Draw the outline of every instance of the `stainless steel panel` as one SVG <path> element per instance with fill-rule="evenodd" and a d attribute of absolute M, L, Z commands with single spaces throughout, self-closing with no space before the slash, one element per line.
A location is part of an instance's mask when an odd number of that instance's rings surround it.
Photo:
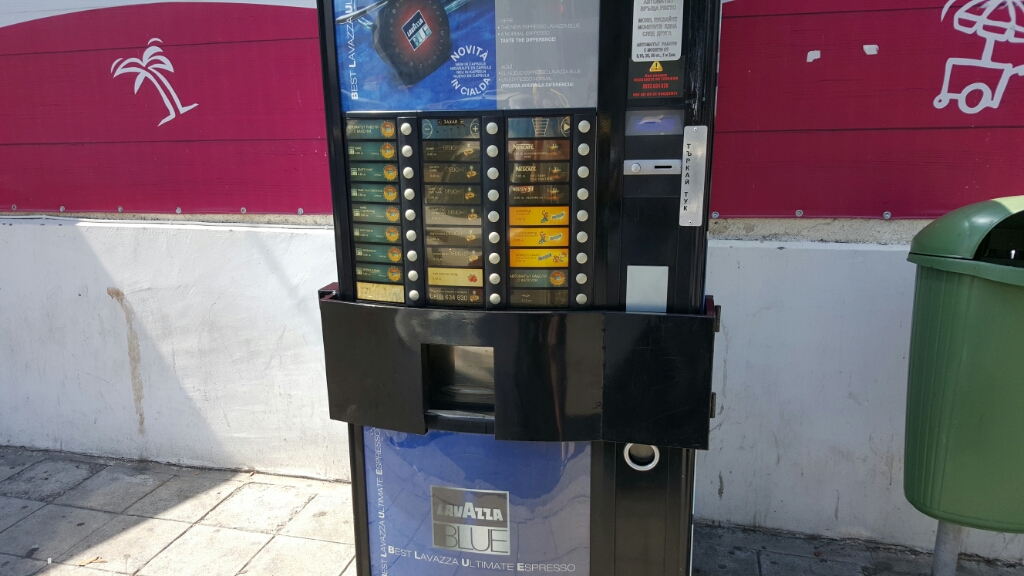
<path fill-rule="evenodd" d="M 684 130 L 683 171 L 679 218 L 679 226 L 697 227 L 703 224 L 705 182 L 707 165 L 707 146 L 708 130 L 707 126 L 689 126 Z"/>

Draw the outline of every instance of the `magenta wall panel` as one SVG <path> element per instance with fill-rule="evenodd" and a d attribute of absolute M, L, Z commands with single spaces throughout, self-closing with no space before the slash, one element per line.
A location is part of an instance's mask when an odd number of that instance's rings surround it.
<path fill-rule="evenodd" d="M 55 211 L 62 205 L 69 211 L 140 212 L 237 213 L 244 207 L 248 213 L 327 213 L 331 211 L 316 9 L 219 2 L 177 2 L 122 6 L 50 16 L 0 28 L 0 140 L 0 210 Z"/>
<path fill-rule="evenodd" d="M 5 25 L 5 15 L 37 6 L 27 0 L 13 0 L 0 8 L 0 211 L 16 205 L 19 211 L 99 211 L 213 213 L 297 213 L 330 213 L 330 198 L 315 8 L 266 5 L 288 1 L 145 3 L 115 0 L 124 6 L 50 15 L 45 9 L 27 21 Z M 930 218 L 971 202 L 1015 193 L 1024 167 L 1024 120 L 1017 110 L 1024 101 L 1024 43 L 1009 42 L 1024 35 L 1005 25 L 1016 5 L 1006 0 L 955 0 L 947 9 L 944 0 L 905 0 L 896 7 L 889 0 L 732 0 L 724 8 L 712 209 L 724 217 L 769 216 L 871 217 Z"/>
<path fill-rule="evenodd" d="M 944 0 L 836 0 L 825 2 L 814 0 L 735 0 L 725 5 L 711 208 L 723 217 L 764 216 L 794 216 L 799 209 L 805 217 L 881 217 L 887 211 L 895 218 L 933 218 L 962 205 L 994 197 L 1019 194 L 1024 163 L 1019 160 L 1024 149 L 1024 78 L 1016 67 L 1024 64 L 1024 44 L 1007 42 L 1010 37 L 1024 40 L 1024 33 L 1005 26 L 1016 6 L 1007 0 L 956 0 L 943 18 Z M 992 46 L 992 58 L 983 58 L 987 42 Z M 944 107 L 936 100 L 947 87 Z M 947 86 L 947 62 L 952 64 Z"/>

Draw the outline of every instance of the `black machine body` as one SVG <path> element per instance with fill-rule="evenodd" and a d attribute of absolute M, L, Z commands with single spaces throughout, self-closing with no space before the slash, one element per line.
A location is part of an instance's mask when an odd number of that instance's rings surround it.
<path fill-rule="evenodd" d="M 598 2 L 591 0 L 388 0 L 372 3 L 318 0 L 339 281 L 320 291 L 330 416 L 349 425 L 359 576 L 564 571 L 595 576 L 678 575 L 690 573 L 695 450 L 708 449 L 714 401 L 710 383 L 719 309 L 704 291 L 720 4 L 719 0 Z"/>

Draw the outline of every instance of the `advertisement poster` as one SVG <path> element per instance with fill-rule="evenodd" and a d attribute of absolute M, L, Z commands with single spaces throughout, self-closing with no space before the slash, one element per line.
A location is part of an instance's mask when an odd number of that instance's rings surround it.
<path fill-rule="evenodd" d="M 587 0 L 335 0 L 337 54 L 343 111 L 423 110 L 467 110 L 596 107 L 598 73 L 599 1 Z"/>
<path fill-rule="evenodd" d="M 476 576 L 489 574 L 564 573 L 586 576 L 590 573 L 590 522 L 591 444 L 496 441 L 493 436 L 434 431 L 423 436 L 364 427 L 364 437 L 371 574 L 375 576 Z"/>

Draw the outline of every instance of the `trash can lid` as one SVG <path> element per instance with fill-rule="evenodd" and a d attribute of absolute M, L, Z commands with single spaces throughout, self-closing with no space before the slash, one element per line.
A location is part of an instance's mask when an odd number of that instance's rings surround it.
<path fill-rule="evenodd" d="M 934 221 L 919 232 L 913 240 L 908 260 L 918 265 L 1024 287 L 1024 196 L 1018 196 L 991 200 L 966 206 L 956 210 Z"/>
<path fill-rule="evenodd" d="M 953 211 L 932 222 L 920 231 L 913 239 L 910 251 L 912 255 L 918 255 L 971 260 L 975 258 L 981 244 L 993 229 L 1007 218 L 1024 211 L 1024 195 L 990 200 L 966 206 Z"/>

